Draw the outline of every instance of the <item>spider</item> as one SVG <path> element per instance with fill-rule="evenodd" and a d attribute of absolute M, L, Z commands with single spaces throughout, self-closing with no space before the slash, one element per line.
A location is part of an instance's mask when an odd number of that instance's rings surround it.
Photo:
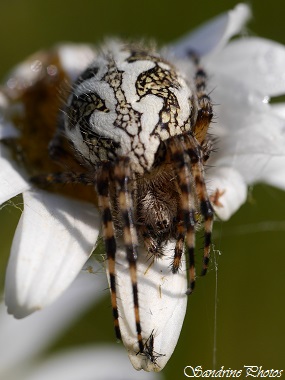
<path fill-rule="evenodd" d="M 98 204 L 102 214 L 103 234 L 107 260 L 114 324 L 117 338 L 121 340 L 116 290 L 116 252 L 119 238 L 123 241 L 131 279 L 136 330 L 139 352 L 150 358 L 154 364 L 157 358 L 153 353 L 153 339 L 152 335 L 145 341 L 142 334 L 136 265 L 139 245 L 144 245 L 148 254 L 158 260 L 164 253 L 164 244 L 174 238 L 176 242 L 170 265 L 172 273 L 178 273 L 186 244 L 189 270 L 189 285 L 186 293 L 191 294 L 195 285 L 195 264 L 194 260 L 195 232 L 201 214 L 204 221 L 204 250 L 202 275 L 206 274 L 210 257 L 211 235 L 214 212 L 206 190 L 204 175 L 204 166 L 211 152 L 211 141 L 207 132 L 213 116 L 211 99 L 206 91 L 206 74 L 200 65 L 198 57 L 191 53 L 188 60 L 194 64 L 196 73 L 193 78 L 185 78 L 173 64 L 169 62 L 153 47 L 118 41 L 108 41 L 85 70 L 71 83 L 58 64 L 56 54 L 49 53 L 47 67 L 56 66 L 58 75 L 44 75 L 21 95 L 27 109 L 33 110 L 30 121 L 27 113 L 25 128 L 30 128 L 29 133 L 35 134 L 35 123 L 43 138 L 37 137 L 39 143 L 37 148 L 23 138 L 19 137 L 17 152 L 23 161 L 30 161 L 30 166 L 38 166 L 32 177 L 33 184 L 42 187 L 73 184 L 91 185 L 91 199 Z M 57 126 L 55 133 L 48 128 L 44 129 L 41 124 L 52 108 Z M 42 97 L 46 103 L 53 103 L 48 110 L 38 107 L 39 117 L 35 117 L 34 104 Z M 45 141 L 49 141 L 49 158 L 42 159 Z M 54 88 L 60 89 L 63 101 L 54 96 Z M 31 151 L 39 150 L 35 154 L 25 155 L 27 144 Z M 49 173 L 39 175 L 39 170 Z M 64 170 L 58 171 L 59 164 Z"/>

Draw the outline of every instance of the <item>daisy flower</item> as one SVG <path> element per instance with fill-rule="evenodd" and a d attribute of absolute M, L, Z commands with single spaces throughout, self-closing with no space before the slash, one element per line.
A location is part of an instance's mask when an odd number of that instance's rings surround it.
<path fill-rule="evenodd" d="M 240 3 L 233 10 L 221 15 L 185 37 L 161 50 L 161 55 L 178 68 L 185 78 L 193 78 L 194 73 L 189 54 L 194 52 L 201 57 L 200 64 L 208 74 L 209 82 L 208 87 L 213 89 L 211 96 L 214 104 L 215 122 L 211 124 L 210 132 L 215 138 L 215 152 L 211 155 L 206 173 L 207 188 L 218 218 L 226 221 L 246 200 L 248 186 L 259 181 L 283 188 L 285 187 L 284 163 L 284 105 L 270 105 L 270 98 L 285 93 L 285 84 L 283 70 L 285 59 L 285 48 L 279 44 L 260 38 L 244 36 L 231 40 L 234 36 L 239 35 L 250 17 L 249 7 Z M 51 78 L 61 76 L 61 81 L 73 82 L 95 57 L 93 48 L 86 45 L 63 45 L 56 48 L 50 62 L 43 51 L 17 67 L 9 77 L 0 95 L 1 119 L 0 138 L 6 143 L 0 146 L 0 200 L 2 204 L 15 195 L 23 193 L 24 209 L 14 237 L 6 278 L 5 295 L 8 312 L 20 319 L 53 303 L 74 280 L 93 251 L 101 231 L 101 218 L 96 207 L 88 201 L 91 197 L 82 190 L 78 191 L 75 199 L 59 194 L 38 189 L 31 185 L 25 171 L 13 160 L 23 153 L 13 150 L 13 157 L 7 149 L 13 139 L 21 139 L 22 147 L 31 147 L 33 137 L 38 132 L 30 126 L 37 126 L 36 117 L 40 124 L 43 113 L 52 114 L 52 109 L 43 107 L 36 116 L 24 115 L 28 121 L 22 129 L 16 128 L 23 117 L 23 107 L 27 107 L 30 100 L 42 95 L 36 86 L 44 71 Z M 123 341 L 128 351 L 131 362 L 135 368 L 150 371 L 160 371 L 170 358 L 178 340 L 186 310 L 187 297 L 185 293 L 187 283 L 184 259 L 178 273 L 172 275 L 169 265 L 176 243 L 170 239 L 165 245 L 165 252 L 170 253 L 156 260 L 148 260 L 144 247 L 139 247 L 137 266 L 140 312 L 144 336 L 144 351 L 139 353 L 135 349 L 137 333 L 135 329 L 136 322 L 134 313 L 132 285 L 123 245 L 119 240 L 116 256 L 116 278 L 120 328 Z M 53 166 L 46 166 L 47 157 L 37 160 L 49 140 L 44 139 L 43 144 L 32 148 L 33 153 L 28 160 L 45 171 Z M 58 72 L 58 62 L 65 72 Z M 48 129 L 45 138 L 50 137 Z M 45 96 L 55 96 L 48 92 Z"/>

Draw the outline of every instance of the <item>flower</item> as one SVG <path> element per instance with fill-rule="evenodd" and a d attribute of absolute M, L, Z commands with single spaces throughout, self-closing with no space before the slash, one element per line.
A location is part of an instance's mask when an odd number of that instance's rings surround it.
<path fill-rule="evenodd" d="M 133 379 L 133 369 L 122 349 L 109 345 L 101 345 L 78 346 L 43 357 L 44 350 L 53 343 L 60 334 L 66 329 L 91 305 L 90 298 L 95 303 L 101 299 L 104 293 L 99 291 L 94 294 L 94 287 L 102 288 L 106 283 L 101 276 L 95 276 L 82 272 L 63 295 L 49 307 L 25 319 L 17 320 L 7 314 L 4 304 L 0 303 L 0 348 L 1 352 L 0 363 L 0 377 L 7 380 L 22 380 L 67 379 L 91 379 L 114 379 L 119 375 L 125 379 Z M 162 377 L 155 374 L 141 374 L 149 376 L 140 376 L 136 378 L 158 379 Z"/>
<path fill-rule="evenodd" d="M 285 48 L 279 44 L 259 38 L 245 37 L 230 39 L 241 32 L 250 15 L 249 7 L 240 3 L 231 11 L 222 15 L 179 41 L 164 48 L 161 53 L 187 76 L 193 77 L 193 68 L 189 61 L 188 54 L 193 51 L 201 55 L 201 64 L 206 70 L 210 78 L 209 87 L 213 89 L 211 96 L 215 105 L 215 120 L 210 131 L 216 138 L 216 153 L 212 154 L 206 176 L 208 191 L 212 198 L 216 213 L 220 219 L 226 220 L 246 201 L 248 185 L 261 181 L 285 189 L 285 177 L 282 171 L 284 158 L 284 105 L 274 105 L 269 103 L 270 98 L 285 93 L 285 84 L 283 70 L 285 59 Z M 0 145 L 0 190 L 0 199 L 2 203 L 17 194 L 24 193 L 24 210 L 14 238 L 6 279 L 6 301 L 9 312 L 20 318 L 25 316 L 52 303 L 72 282 L 92 252 L 100 231 L 100 218 L 97 209 L 89 203 L 71 199 L 60 195 L 32 188 L 22 171 L 13 163 L 4 147 Z M 141 317 L 143 329 L 149 340 L 155 332 L 155 346 L 150 348 L 156 360 L 148 360 L 147 353 L 138 356 L 133 348 L 136 337 L 131 286 L 122 243 L 116 255 L 118 299 L 122 337 L 133 365 L 137 369 L 160 371 L 170 358 L 178 340 L 186 309 L 187 298 L 184 293 L 186 288 L 186 271 L 183 263 L 182 271 L 175 275 L 169 274 L 169 259 L 166 255 L 159 260 L 149 263 L 140 249 L 137 267 Z M 10 122 L 21 109 L 13 101 L 13 90 L 26 89 L 33 85 L 37 79 L 42 60 L 33 58 L 18 67 L 9 79 L 8 86 L 11 91 L 2 91 L 0 105 L 3 118 L 0 129 L 0 138 L 14 138 L 18 133 Z M 60 46 L 57 51 L 62 65 L 73 79 L 85 67 L 94 54 L 91 48 L 84 46 Z M 164 249 L 168 252 L 173 252 L 175 242 L 169 241 Z"/>

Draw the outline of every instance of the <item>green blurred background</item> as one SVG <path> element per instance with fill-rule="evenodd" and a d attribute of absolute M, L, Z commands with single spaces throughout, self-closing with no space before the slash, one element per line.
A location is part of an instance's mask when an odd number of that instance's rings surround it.
<path fill-rule="evenodd" d="M 222 255 L 216 254 L 218 273 L 212 259 L 211 268 L 206 278 L 198 278 L 196 291 L 189 300 L 188 311 L 176 351 L 163 372 L 166 379 L 184 379 L 183 368 L 187 365 L 200 365 L 204 368 L 213 368 L 213 353 L 214 337 L 216 325 L 216 367 L 224 366 L 239 369 L 246 365 L 257 365 L 267 369 L 285 369 L 285 256 L 284 251 L 285 235 L 285 193 L 264 185 L 256 185 L 250 192 L 249 200 L 227 223 L 215 223 L 215 247 Z M 80 1 L 0 0 L 0 38 L 1 54 L 0 73 L 1 77 L 15 64 L 33 52 L 61 41 L 88 42 L 96 43 L 106 36 L 118 35 L 126 37 L 153 37 L 161 43 L 171 41 L 208 19 L 236 5 L 238 1 L 189 0 L 139 1 L 107 1 L 84 0 Z M 109 300 L 107 296 L 100 306 L 91 310 L 63 336 L 53 350 L 58 350 L 71 345 L 92 342 L 115 342 Z M 284 21 L 285 11 L 285 0 L 273 0 L 269 2 L 253 0 L 250 4 L 253 10 L 253 19 L 248 26 L 252 34 L 266 37 L 285 43 Z M 0 281 L 3 288 L 5 270 L 13 234 L 20 212 L 12 207 L 5 207 L 0 212 L 1 249 L 0 256 Z M 217 304 L 215 300 L 216 276 L 218 280 Z M 217 322 L 215 323 L 215 304 L 217 308 Z"/>

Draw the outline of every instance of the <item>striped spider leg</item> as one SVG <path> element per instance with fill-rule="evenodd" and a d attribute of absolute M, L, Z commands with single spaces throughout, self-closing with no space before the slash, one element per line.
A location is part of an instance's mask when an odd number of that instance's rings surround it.
<path fill-rule="evenodd" d="M 114 224 L 112 216 L 112 207 L 110 199 L 110 187 L 115 188 L 115 194 L 118 201 L 118 207 L 120 211 L 123 234 L 123 240 L 125 245 L 126 257 L 129 264 L 133 295 L 133 300 L 138 343 L 140 352 L 143 352 L 142 330 L 140 321 L 139 308 L 137 278 L 136 264 L 137 256 L 137 237 L 133 219 L 133 212 L 132 199 L 129 193 L 130 168 L 129 163 L 127 158 L 119 158 L 113 166 L 109 163 L 103 164 L 99 170 L 99 174 L 97 178 L 97 189 L 99 201 L 99 206 L 102 212 L 103 230 L 103 234 L 108 264 L 109 277 L 111 293 L 111 298 L 115 330 L 117 338 L 121 339 L 119 323 L 119 316 L 117 303 L 115 262 L 116 258 L 116 236 Z"/>
<path fill-rule="evenodd" d="M 211 238 L 214 216 L 214 211 L 208 196 L 204 179 L 204 165 L 208 159 L 213 146 L 207 135 L 208 130 L 213 117 L 213 112 L 212 103 L 210 98 L 206 91 L 207 75 L 203 68 L 200 65 L 199 58 L 196 54 L 192 54 L 196 67 L 195 84 L 198 101 L 198 113 L 196 122 L 193 131 L 194 136 L 188 136 L 186 145 L 188 154 L 190 158 L 193 169 L 193 174 L 200 206 L 200 210 L 204 220 L 204 248 L 203 267 L 201 275 L 205 275 L 207 272 L 209 261 L 211 245 Z M 199 143 L 197 147 L 197 142 Z"/>

